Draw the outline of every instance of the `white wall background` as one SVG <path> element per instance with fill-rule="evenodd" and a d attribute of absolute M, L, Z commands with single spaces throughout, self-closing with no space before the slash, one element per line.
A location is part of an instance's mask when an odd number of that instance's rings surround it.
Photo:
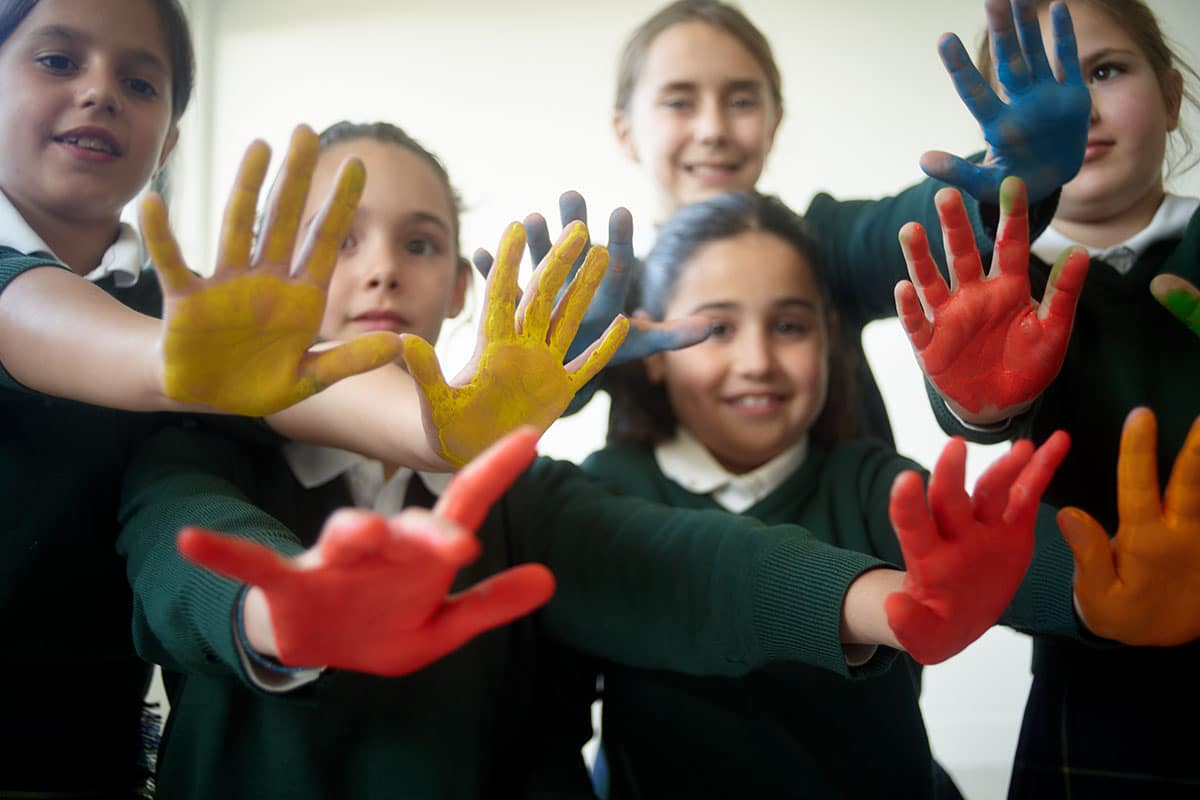
<path fill-rule="evenodd" d="M 558 193 L 572 187 L 589 199 L 595 221 L 603 221 L 614 205 L 627 205 L 637 220 L 649 221 L 653 200 L 640 174 L 620 157 L 609 127 L 616 57 L 627 33 L 661 4 L 644 0 L 574 2 L 466 0 L 191 0 L 200 67 L 196 101 L 183 120 L 171 216 L 191 265 L 208 270 L 225 196 L 246 143 L 261 136 L 281 154 L 293 126 L 303 120 L 318 130 L 339 119 L 392 121 L 402 126 L 442 157 L 465 200 L 463 248 L 493 247 L 506 223 L 536 209 L 556 220 Z M 801 210 L 819 189 L 846 198 L 886 194 L 921 178 L 916 159 L 927 148 L 966 154 L 980 147 L 980 136 L 942 70 L 934 48 L 941 32 L 956 31 L 972 49 L 984 22 L 981 0 L 861 0 L 833 3 L 798 0 L 745 0 L 740 5 L 769 37 L 784 75 L 786 116 L 761 185 Z M 923 703 L 934 749 L 969 798 L 1003 798 L 1028 680 L 1028 641 L 998 628 L 947 664 L 927 670 Z M 878 323 L 867 330 L 867 350 L 885 395 L 900 450 L 929 466 L 945 440 L 930 415 L 914 362 L 898 323 Z M 606 405 L 595 401 L 584 414 L 557 424 L 543 441 L 543 453 L 578 459 L 601 444 Z M 1165 28 L 1190 63 L 1200 63 L 1200 51 L 1182 45 L 1200 41 L 1200 5 L 1194 0 L 1149 0 Z M 470 321 L 449 325 L 440 347 L 451 372 L 474 341 Z M 1200 169 L 1173 184 L 1176 191 L 1200 195 Z M 970 467 L 977 474 L 996 452 L 974 447 Z M 1186 122 L 1200 136 L 1200 119 L 1191 112 Z"/>

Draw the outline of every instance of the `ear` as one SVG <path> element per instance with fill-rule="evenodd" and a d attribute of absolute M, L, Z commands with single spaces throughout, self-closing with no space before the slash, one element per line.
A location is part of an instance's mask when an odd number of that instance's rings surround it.
<path fill-rule="evenodd" d="M 463 309 L 465 305 L 466 292 L 471 280 L 472 272 L 472 266 L 469 260 L 464 257 L 460 256 L 457 263 L 457 273 L 448 312 L 449 317 L 456 317 Z"/>
<path fill-rule="evenodd" d="M 777 110 L 776 117 L 769 133 L 767 145 L 768 154 L 773 147 L 776 136 L 783 119 L 784 113 L 782 105 Z"/>
<path fill-rule="evenodd" d="M 1179 124 L 1183 93 L 1183 78 L 1181 72 L 1177 69 L 1172 68 L 1164 81 L 1164 101 L 1166 106 L 1167 122 L 1167 131 L 1175 131 Z"/>
<path fill-rule="evenodd" d="M 177 125 L 172 123 L 166 137 L 156 166 L 155 171 L 161 170 L 178 142 L 179 136 L 179 130 Z"/>
<path fill-rule="evenodd" d="M 612 122 L 614 133 L 619 147 L 627 159 L 636 164 L 640 162 L 635 144 L 628 112 L 618 109 L 613 112 Z"/>
<path fill-rule="evenodd" d="M 663 382 L 665 378 L 665 354 L 661 351 L 652 354 L 644 358 L 643 362 L 648 380 L 655 385 Z"/>

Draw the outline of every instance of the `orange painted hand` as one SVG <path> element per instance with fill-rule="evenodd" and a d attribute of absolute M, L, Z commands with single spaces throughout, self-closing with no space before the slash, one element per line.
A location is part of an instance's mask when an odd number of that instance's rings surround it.
<path fill-rule="evenodd" d="M 465 463 L 501 436 L 521 425 L 531 425 L 543 432 L 562 414 L 576 392 L 609 362 L 628 333 L 629 320 L 617 315 L 599 340 L 566 365 L 562 362 L 607 267 L 607 251 L 594 245 L 557 305 L 554 301 L 574 261 L 589 241 L 586 226 L 578 221 L 567 226 L 531 277 L 532 288 L 523 294 L 518 307 L 517 275 L 525 240 L 524 228 L 515 222 L 506 230 L 487 281 L 487 291 L 474 356 L 454 380 L 447 384 L 432 347 L 417 336 L 405 336 L 404 360 L 421 388 L 427 422 L 436 430 L 442 455 L 454 465 Z"/>
<path fill-rule="evenodd" d="M 317 154 L 317 135 L 303 125 L 296 129 L 252 257 L 256 204 L 271 153 L 263 142 L 252 143 L 243 159 L 225 214 L 216 268 L 211 278 L 199 278 L 188 269 L 167 223 L 166 210 L 158 196 L 149 196 L 141 206 L 141 230 L 164 291 L 162 384 L 169 398 L 234 413 L 260 417 L 281 410 L 343 378 L 397 359 L 403 342 L 390 332 L 372 333 L 320 352 L 311 352 L 323 315 L 326 292 L 340 245 L 346 234 L 365 183 L 364 166 L 355 159 L 343 164 L 333 191 L 313 221 L 297 256 L 293 255 Z"/>
<path fill-rule="evenodd" d="M 1077 300 L 1087 274 L 1088 254 L 1081 247 L 1066 251 L 1055 264 L 1040 306 L 1030 297 L 1028 209 L 1024 186 L 1019 179 L 1009 177 L 1001 185 L 1001 219 L 990 272 L 986 278 L 961 196 L 953 189 L 942 189 L 935 198 L 949 260 L 951 283 L 949 287 L 933 261 L 923 227 L 913 222 L 901 228 L 900 241 L 912 280 L 898 283 L 895 293 L 897 309 L 923 370 L 958 415 L 969 422 L 1002 420 L 1032 403 L 1057 375 L 1066 352 Z"/>
<path fill-rule="evenodd" d="M 896 477 L 888 511 L 904 554 L 906 573 L 902 589 L 884 600 L 889 625 L 907 652 L 921 664 L 936 664 L 958 653 L 994 625 L 1017 591 L 1031 560 L 1034 547 L 1034 527 L 1041 496 L 1069 448 L 1069 436 L 1060 430 L 1035 451 L 1029 440 L 1019 441 L 979 477 L 972 497 L 964 489 L 966 448 L 962 439 L 951 439 L 941 454 L 929 480 L 927 508 L 919 474 L 910 470 Z"/>
<path fill-rule="evenodd" d="M 278 660 L 289 666 L 326 666 L 388 676 L 410 674 L 462 646 L 476 635 L 530 613 L 548 601 L 554 590 L 554 578 L 542 564 L 524 564 L 501 572 L 457 594 L 448 594 L 457 570 L 477 558 L 481 546 L 474 533 L 491 506 L 534 458 L 537 432 L 525 429 L 515 432 L 457 475 L 432 513 L 412 508 L 388 520 L 366 511 L 344 510 L 332 515 L 314 548 L 292 559 L 251 541 L 192 528 L 181 531 L 178 546 L 185 556 L 204 567 L 250 585 L 265 596 Z"/>
<path fill-rule="evenodd" d="M 1161 504 L 1156 462 L 1156 420 L 1149 408 L 1136 408 L 1130 413 L 1123 429 L 1118 466 L 1117 497 L 1120 522 L 1116 536 L 1110 540 L 1105 530 L 1089 514 L 1077 508 L 1063 508 L 1058 515 L 1059 528 L 1076 558 L 1075 599 L 1085 625 L 1097 635 L 1135 646 L 1174 646 L 1200 638 L 1200 420 L 1194 423 L 1177 458 Z"/>
<path fill-rule="evenodd" d="M 1190 330 L 1200 336 L 1200 289 L 1182 277 L 1170 274 L 1160 274 L 1151 281 L 1150 288 L 1154 297 Z"/>

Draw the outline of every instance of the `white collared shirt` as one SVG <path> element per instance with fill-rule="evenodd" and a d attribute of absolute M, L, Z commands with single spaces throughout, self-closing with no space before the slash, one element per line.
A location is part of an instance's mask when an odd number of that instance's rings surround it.
<path fill-rule="evenodd" d="M 129 288 L 136 284 L 144 262 L 139 235 L 131 226 L 121 221 L 117 237 L 105 252 L 100 261 L 85 277 L 94 282 L 112 274 L 117 288 Z M 45 242 L 31 227 L 4 193 L 0 190 L 0 244 L 30 255 L 45 255 L 57 261 L 61 261 Z"/>
<path fill-rule="evenodd" d="M 401 467 L 385 481 L 383 463 L 349 451 L 292 441 L 283 444 L 283 455 L 297 480 L 307 490 L 326 484 L 340 476 L 345 476 L 353 504 L 357 507 L 370 509 L 385 516 L 391 516 L 401 511 L 409 482 L 414 473 L 412 469 Z M 453 476 L 449 473 L 433 473 L 419 472 L 423 482 L 435 497 L 443 492 Z"/>
<path fill-rule="evenodd" d="M 803 463 L 807 455 L 808 445 L 807 436 L 765 464 L 745 474 L 737 475 L 726 470 L 704 446 L 688 431 L 680 425 L 674 438 L 655 447 L 654 454 L 657 465 L 666 477 L 694 494 L 709 495 L 722 507 L 734 513 L 742 513 L 769 495 L 786 481 Z"/>
<path fill-rule="evenodd" d="M 1160 241 L 1180 237 L 1200 205 L 1200 198 L 1186 197 L 1167 193 L 1151 221 L 1145 228 L 1121 244 L 1106 248 L 1087 247 L 1090 257 L 1109 264 L 1122 274 L 1127 274 L 1141 255 L 1152 245 Z M 1047 227 L 1043 233 L 1031 246 L 1031 252 L 1047 264 L 1053 264 L 1061 253 L 1068 248 L 1079 244 L 1052 227 Z"/>

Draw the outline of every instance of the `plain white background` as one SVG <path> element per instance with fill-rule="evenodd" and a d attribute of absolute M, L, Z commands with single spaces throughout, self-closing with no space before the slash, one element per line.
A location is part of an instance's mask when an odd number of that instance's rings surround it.
<path fill-rule="evenodd" d="M 198 51 L 197 95 L 184 120 L 173 180 L 172 221 L 192 267 L 209 271 L 222 207 L 242 151 L 254 137 L 264 138 L 281 154 L 293 125 L 304 121 L 318 130 L 339 119 L 398 123 L 442 157 L 466 204 L 462 222 L 463 250 L 494 246 L 505 224 L 535 210 L 557 219 L 557 195 L 576 188 L 588 199 L 601 241 L 609 209 L 625 204 L 638 222 L 651 220 L 652 198 L 645 178 L 621 157 L 610 130 L 616 58 L 627 34 L 662 4 L 640 0 L 577 2 L 462 0 L 193 0 L 190 5 Z M 886 195 L 921 178 L 916 159 L 927 148 L 966 154 L 981 148 L 979 131 L 955 95 L 935 52 L 940 33 L 958 32 L 972 52 L 984 24 L 983 0 L 860 0 L 838 3 L 791 0 L 747 0 L 739 5 L 769 37 L 784 77 L 785 117 L 760 187 L 802 210 L 817 190 L 847 198 Z M 1003 798 L 1028 681 L 1028 640 L 997 628 L 951 662 L 926 670 L 923 704 L 934 750 L 969 798 Z M 867 352 L 882 386 L 900 451 L 930 466 L 945 440 L 931 417 L 910 348 L 895 321 L 872 325 L 866 333 Z M 606 406 L 601 396 L 583 414 L 556 424 L 543 440 L 543 453 L 577 460 L 602 443 Z M 1195 0 L 1149 0 L 1184 58 L 1195 65 L 1200 57 L 1181 43 L 1200 41 L 1200 7 Z M 454 373 L 473 343 L 473 318 L 448 324 L 440 349 L 447 372 Z M 1179 193 L 1200 194 L 1200 169 L 1170 184 Z M 972 480 L 997 450 L 973 447 L 969 462 Z M 1200 118 L 1190 109 L 1184 121 L 1200 137 Z M 644 227 L 637 239 L 644 251 L 651 238 Z"/>

